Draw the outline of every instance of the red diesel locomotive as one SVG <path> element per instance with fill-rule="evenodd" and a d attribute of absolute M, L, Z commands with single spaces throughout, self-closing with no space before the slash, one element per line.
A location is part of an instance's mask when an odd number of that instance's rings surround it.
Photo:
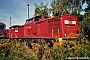
<path fill-rule="evenodd" d="M 48 39 L 53 38 L 56 36 L 58 36 L 58 37 L 63 39 L 68 37 L 69 34 L 73 34 L 74 36 L 68 38 L 70 38 L 76 38 L 76 37 L 75 33 L 76 35 L 78 31 L 78 21 L 77 17 L 73 15 L 67 14 L 68 15 L 63 15 L 55 17 L 49 18 L 42 16 L 36 16 L 32 18 L 27 19 L 25 23 L 26 24 L 19 26 L 21 25 L 17 25 L 11 26 L 7 32 L 7 36 L 10 38 L 15 38 L 16 40 L 16 38 L 21 39 L 25 38 L 24 39 L 30 38 L 28 39 L 33 38 L 50 38 Z"/>
<path fill-rule="evenodd" d="M 0 22 L 0 38 L 4 37 L 6 33 L 6 25 L 4 23 Z"/>

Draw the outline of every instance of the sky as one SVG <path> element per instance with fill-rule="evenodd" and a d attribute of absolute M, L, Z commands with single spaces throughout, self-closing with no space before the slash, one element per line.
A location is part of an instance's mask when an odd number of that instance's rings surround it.
<path fill-rule="evenodd" d="M 29 10 L 30 14 L 29 12 L 30 16 L 29 17 L 33 17 L 34 13 L 35 6 L 34 5 L 35 3 L 40 4 L 41 2 L 45 3 L 49 3 L 53 0 L 0 0 L 0 22 L 2 22 L 6 24 L 6 26 L 7 30 L 10 26 L 10 16 L 11 18 L 11 25 L 23 25 L 28 17 L 28 10 L 27 4 L 31 5 L 30 6 L 29 8 L 31 8 Z"/>

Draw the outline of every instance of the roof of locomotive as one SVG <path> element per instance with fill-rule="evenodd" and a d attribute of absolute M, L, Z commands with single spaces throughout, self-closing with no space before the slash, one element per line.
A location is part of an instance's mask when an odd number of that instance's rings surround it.
<path fill-rule="evenodd" d="M 25 21 L 29 21 L 37 17 L 39 18 L 44 17 L 45 19 L 50 17 L 42 16 L 35 16 L 31 18 L 29 18 Z"/>
<path fill-rule="evenodd" d="M 19 26 L 21 25 L 14 25 L 9 28 L 12 28 L 21 27 Z"/>
<path fill-rule="evenodd" d="M 33 20 L 34 18 L 38 17 L 42 20 L 39 22 L 46 20 L 56 19 L 60 17 L 67 16 L 73 16 L 77 17 L 77 16 L 70 14 L 66 14 L 64 15 L 54 16 L 50 17 L 40 16 L 35 16 L 26 20 L 27 21 Z M 44 20 L 41 18 L 44 17 Z"/>
<path fill-rule="evenodd" d="M 0 22 L 0 24 L 6 25 L 4 23 Z"/>

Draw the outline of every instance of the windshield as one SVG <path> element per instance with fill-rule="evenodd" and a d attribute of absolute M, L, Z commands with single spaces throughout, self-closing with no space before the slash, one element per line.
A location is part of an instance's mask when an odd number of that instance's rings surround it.
<path fill-rule="evenodd" d="M 4 25 L 0 25 L 0 29 L 4 29 Z"/>

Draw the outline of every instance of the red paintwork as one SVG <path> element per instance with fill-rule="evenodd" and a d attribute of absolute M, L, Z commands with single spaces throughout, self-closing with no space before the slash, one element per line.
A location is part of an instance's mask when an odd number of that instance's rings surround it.
<path fill-rule="evenodd" d="M 13 28 L 12 30 L 13 27 L 12 27 L 8 30 L 7 35 L 9 38 L 55 38 L 53 37 L 58 36 L 60 38 L 67 38 L 68 35 L 72 33 L 72 34 L 76 34 L 78 30 L 78 20 L 76 16 L 71 15 L 67 14 L 69 15 L 63 15 L 51 18 L 45 18 L 42 16 L 40 17 L 41 16 L 36 16 L 40 18 L 39 19 L 39 21 L 34 21 L 34 20 L 36 17 L 31 18 L 26 20 L 26 23 L 24 25 L 20 26 L 15 26 L 14 30 Z M 77 36 L 73 36 L 72 38 L 76 37 Z"/>
<path fill-rule="evenodd" d="M 6 25 L 5 24 L 0 22 L 0 36 L 4 35 L 4 34 L 6 31 Z M 2 28 L 2 26 L 3 26 L 3 27 Z"/>

